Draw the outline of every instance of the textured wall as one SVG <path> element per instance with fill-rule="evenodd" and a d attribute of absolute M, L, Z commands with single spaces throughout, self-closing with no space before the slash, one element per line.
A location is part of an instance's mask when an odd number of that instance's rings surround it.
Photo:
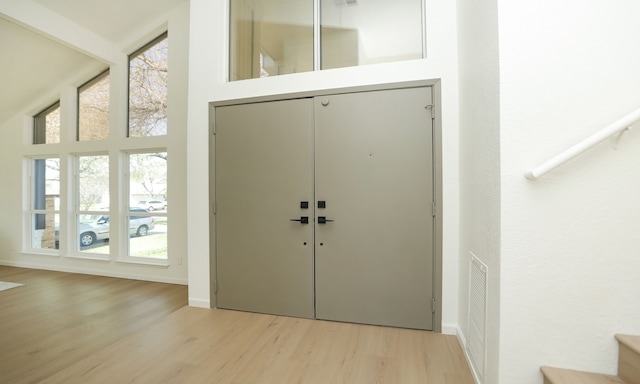
<path fill-rule="evenodd" d="M 488 266 L 486 354 L 486 368 L 484 383 L 497 383 L 499 355 L 500 297 L 500 136 L 499 108 L 500 102 L 498 60 L 497 0 L 459 0 L 458 7 L 460 88 L 460 288 L 459 324 L 465 339 L 469 338 L 468 310 L 469 306 L 469 275 L 470 251 Z"/>
<path fill-rule="evenodd" d="M 502 215 L 501 286 L 500 383 L 541 384 L 540 364 L 613 373 L 616 369 L 617 347 L 613 337 L 616 332 L 640 333 L 640 235 L 640 136 L 637 132 L 627 133 L 616 150 L 606 141 L 537 181 L 525 180 L 523 173 L 640 106 L 640 50 L 640 25 L 637 21 L 640 5 L 637 1 L 573 0 L 561 2 L 545 0 L 534 2 L 499 1 Z"/>

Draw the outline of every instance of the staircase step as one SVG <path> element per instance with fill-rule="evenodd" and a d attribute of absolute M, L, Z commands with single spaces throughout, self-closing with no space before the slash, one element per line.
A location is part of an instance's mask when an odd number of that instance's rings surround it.
<path fill-rule="evenodd" d="M 640 354 L 640 336 L 632 335 L 617 334 L 615 337 L 618 341 L 620 343 L 625 345 L 633 351 L 638 354 Z"/>
<path fill-rule="evenodd" d="M 618 374 L 627 384 L 640 384 L 640 336 L 624 335 L 619 334 L 615 336 L 619 343 Z"/>
<path fill-rule="evenodd" d="M 602 374 L 578 371 L 544 366 L 540 367 L 545 379 L 543 384 L 625 384 L 625 382 L 617 376 L 607 375 Z"/>

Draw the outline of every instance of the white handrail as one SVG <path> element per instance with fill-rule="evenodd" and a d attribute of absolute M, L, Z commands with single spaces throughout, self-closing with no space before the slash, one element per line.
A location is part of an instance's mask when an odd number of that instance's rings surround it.
<path fill-rule="evenodd" d="M 525 177 L 532 180 L 537 178 L 561 165 L 595 145 L 607 138 L 620 133 L 630 128 L 629 127 L 640 120 L 640 109 L 638 109 L 618 120 L 612 124 L 583 140 L 547 161 L 525 173 Z"/>

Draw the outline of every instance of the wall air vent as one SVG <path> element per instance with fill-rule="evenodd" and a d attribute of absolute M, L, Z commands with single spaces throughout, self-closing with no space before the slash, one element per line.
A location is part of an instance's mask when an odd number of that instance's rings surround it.
<path fill-rule="evenodd" d="M 467 344 L 466 348 L 473 372 L 477 379 L 477 383 L 483 383 L 485 366 L 486 340 L 486 315 L 487 293 L 487 283 L 488 267 L 471 252 L 470 264 L 469 287 L 469 315 L 468 324 L 469 328 Z"/>

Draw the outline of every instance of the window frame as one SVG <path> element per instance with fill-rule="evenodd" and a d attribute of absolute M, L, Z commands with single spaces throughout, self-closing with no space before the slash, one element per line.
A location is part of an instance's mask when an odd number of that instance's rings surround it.
<path fill-rule="evenodd" d="M 128 55 L 127 78 L 127 114 L 126 137 L 129 138 L 148 137 L 165 136 L 168 134 L 168 115 L 167 118 L 167 131 L 162 135 L 156 135 L 134 136 L 131 135 L 131 62 L 141 54 L 166 39 L 168 44 L 169 40 L 169 34 L 168 30 L 162 33 L 144 45 Z M 167 62 L 169 57 L 169 53 L 167 53 Z M 166 85 L 168 90 L 168 80 Z M 168 98 L 168 91 L 167 93 L 167 100 Z M 168 99 L 167 104 L 168 106 Z"/>
<path fill-rule="evenodd" d="M 58 100 L 34 115 L 33 118 L 33 132 L 32 145 L 55 144 L 59 144 L 62 140 L 62 123 L 58 128 L 58 142 L 47 142 L 47 116 L 57 109 L 61 112 L 61 101 L 59 98 Z M 38 141 L 42 139 L 42 143 Z"/>
<path fill-rule="evenodd" d="M 131 162 L 130 160 L 132 155 L 138 155 L 164 153 L 166 157 L 167 164 L 164 177 L 168 188 L 169 170 L 169 152 L 167 148 L 147 148 L 145 149 L 140 149 L 123 152 L 125 175 L 123 188 L 122 189 L 127 202 L 126 207 L 121 224 L 123 227 L 120 233 L 126 235 L 122 238 L 126 239 L 126 251 L 120 258 L 121 261 L 149 264 L 169 265 L 171 258 L 169 251 L 168 209 L 163 211 L 149 211 L 143 212 L 131 210 L 139 207 L 132 205 L 131 172 Z M 143 218 L 148 216 L 154 220 L 154 225 L 157 218 L 163 218 L 167 224 L 167 232 L 166 252 L 164 258 L 139 256 L 131 255 L 131 239 L 136 237 L 130 235 L 130 220 L 135 219 Z M 167 190 L 166 187 L 164 192 L 166 200 L 166 194 Z"/>
<path fill-rule="evenodd" d="M 62 159 L 57 155 L 43 155 L 27 157 L 28 187 L 28 193 L 26 205 L 25 230 L 24 243 L 26 248 L 35 253 L 51 255 L 60 255 L 60 242 L 55 239 L 56 232 L 58 232 L 58 238 L 61 239 L 60 234 L 62 215 L 60 204 L 62 200 L 62 188 L 64 173 L 62 167 Z M 56 210 L 55 199 L 53 209 L 47 209 L 46 198 L 46 162 L 52 159 L 57 159 L 60 165 L 58 173 L 58 206 Z M 42 230 L 46 230 L 46 215 L 54 215 L 54 248 L 35 247 L 34 242 L 36 235 L 35 231 Z M 41 192 L 38 191 L 39 187 L 36 185 L 39 172 L 36 168 L 37 161 L 44 161 L 44 172 L 42 175 L 44 184 Z M 45 227 L 38 229 L 36 215 L 44 215 L 45 221 Z M 42 194 L 44 201 L 44 208 L 37 208 L 36 200 L 38 194 Z M 55 216 L 58 216 L 57 224 L 58 228 L 55 228 L 56 223 Z"/>
<path fill-rule="evenodd" d="M 28 255 L 57 256 L 63 262 L 75 263 L 72 259 L 94 260 L 114 266 L 119 263 L 165 268 L 183 263 L 181 257 L 170 255 L 169 235 L 149 247 L 150 255 L 162 257 L 129 257 L 129 231 L 127 226 L 130 216 L 142 216 L 142 212 L 129 212 L 129 187 L 127 153 L 169 153 L 171 145 L 168 126 L 171 112 L 167 106 L 171 98 L 165 76 L 160 78 L 167 91 L 160 116 L 167 127 L 162 135 L 128 138 L 123 130 L 128 129 L 128 111 L 126 104 L 128 100 L 129 74 L 124 62 L 115 66 L 101 67 L 64 87 L 58 89 L 57 100 L 36 114 L 24 116 L 25 131 L 22 155 L 22 190 L 21 253 Z M 109 217 L 109 253 L 96 254 L 80 251 L 77 220 L 79 211 L 78 157 L 94 155 L 109 155 L 109 208 L 104 210 L 94 212 Z M 86 86 L 100 80 L 107 72 L 110 77 L 109 86 L 110 131 L 108 140 L 78 140 L 79 134 L 79 92 Z M 60 185 L 49 189 L 56 192 L 55 210 L 37 210 L 34 198 L 34 159 L 46 159 L 53 158 L 60 162 Z M 40 235 L 34 232 L 36 218 L 33 213 L 48 213 L 54 212 L 58 240 L 56 249 L 40 249 Z M 35 143 L 36 117 L 40 117 L 40 124 L 46 123 L 46 115 L 56 109 L 60 111 L 59 143 L 43 146 Z M 166 30 L 135 51 L 132 55 L 146 50 L 163 39 L 168 39 L 169 34 Z M 166 210 L 143 214 L 150 217 L 170 218 Z M 170 60 L 168 51 L 164 51 L 157 57 L 168 65 Z M 166 164 L 167 179 L 161 183 L 168 185 L 170 164 Z M 143 244 L 139 254 L 145 255 L 147 246 Z M 46 129 L 39 137 L 46 137 Z M 94 213 L 93 208 L 85 213 Z M 123 92 L 114 91 L 116 87 Z M 128 87 L 126 91 L 120 87 Z"/>
<path fill-rule="evenodd" d="M 313 31 L 312 63 L 312 69 L 308 72 L 315 72 L 343 68 L 349 68 L 354 66 L 339 66 L 327 68 L 322 67 L 323 60 L 322 57 L 322 31 L 323 27 L 322 20 L 322 11 L 323 1 L 335 1 L 333 0 L 307 0 L 313 3 L 312 27 Z M 251 77 L 247 79 L 239 78 L 235 78 L 235 72 L 234 63 L 236 60 L 234 55 L 238 49 L 232 47 L 237 38 L 233 32 L 234 24 L 232 9 L 234 8 L 234 0 L 229 0 L 227 10 L 227 37 L 225 42 L 227 58 L 226 63 L 227 68 L 226 73 L 226 82 L 231 82 L 261 78 L 263 76 Z M 421 38 L 421 59 L 427 59 L 427 29 L 426 4 L 427 0 L 420 0 Z M 407 61 L 415 59 L 399 59 L 401 60 L 379 61 L 379 63 L 387 63 Z M 374 62 L 367 64 L 359 64 L 355 67 L 370 65 L 374 65 Z M 350 6 L 349 1 L 345 1 L 344 6 Z M 256 47 L 251 47 L 254 52 Z M 262 52 L 259 47 L 257 51 Z M 252 44 L 254 44 L 253 38 L 252 36 Z M 252 66 L 257 63 L 251 63 Z"/>
<path fill-rule="evenodd" d="M 107 136 L 101 139 L 81 140 L 80 137 L 80 133 L 81 129 L 80 125 L 81 101 L 81 93 L 88 88 L 89 88 L 102 80 L 106 77 L 108 77 L 110 83 L 110 79 L 111 74 L 110 72 L 111 68 L 109 67 L 89 80 L 78 87 L 76 93 L 77 94 L 76 101 L 76 142 L 99 141 L 108 139 L 111 134 L 110 129 L 110 124 L 108 119 L 107 124 Z M 111 98 L 109 94 L 108 104 L 109 114 L 111 109 Z M 109 84 L 109 91 L 110 93 L 111 84 Z"/>
<path fill-rule="evenodd" d="M 84 157 L 106 157 L 107 161 L 107 189 L 106 191 L 111 202 L 111 192 L 109 178 L 112 166 L 111 158 L 107 152 L 78 153 L 73 155 L 73 171 L 74 175 L 72 200 L 73 212 L 73 219 L 67 227 L 72 231 L 73 236 L 69 238 L 73 239 L 71 250 L 85 258 L 109 259 L 111 252 L 111 246 L 109 242 L 107 253 L 89 252 L 90 248 L 82 249 L 79 237 L 79 228 L 80 224 L 79 219 L 80 215 L 94 215 L 107 216 L 109 219 L 109 235 L 111 238 L 111 223 L 110 206 L 105 210 L 96 209 L 86 210 L 81 210 L 81 172 L 80 159 Z M 94 239 L 94 241 L 99 241 L 99 239 Z"/>

